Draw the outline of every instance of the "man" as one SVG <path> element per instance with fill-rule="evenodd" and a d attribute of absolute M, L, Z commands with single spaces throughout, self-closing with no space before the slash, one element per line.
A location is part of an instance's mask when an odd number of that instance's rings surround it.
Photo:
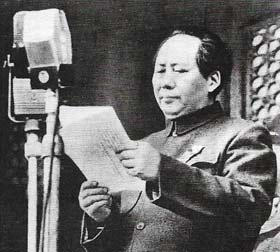
<path fill-rule="evenodd" d="M 183 30 L 178 29 L 162 42 L 156 54 L 153 80 L 154 96 L 167 121 L 166 129 L 148 136 L 144 141 L 139 141 L 130 149 L 124 150 L 118 154 L 123 165 L 132 176 L 137 176 L 146 182 L 144 192 L 123 191 L 120 195 L 111 197 L 107 188 L 100 187 L 96 181 L 87 181 L 82 184 L 79 197 L 80 205 L 85 212 L 82 236 L 82 244 L 90 251 L 153 251 L 170 252 L 174 251 L 195 252 L 218 252 L 225 251 L 236 252 L 251 251 L 261 226 L 269 215 L 272 196 L 274 192 L 276 171 L 275 156 L 272 150 L 269 132 L 261 126 L 239 119 L 233 119 L 225 116 L 219 104 L 215 99 L 223 86 L 229 82 L 232 67 L 230 54 L 224 43 L 214 34 L 202 29 Z"/>

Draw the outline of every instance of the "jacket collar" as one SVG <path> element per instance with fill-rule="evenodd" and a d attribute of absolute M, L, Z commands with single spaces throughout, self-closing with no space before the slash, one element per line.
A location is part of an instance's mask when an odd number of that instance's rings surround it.
<path fill-rule="evenodd" d="M 177 118 L 176 119 L 167 121 L 166 131 L 168 136 L 173 135 L 173 136 L 177 136 L 182 135 L 199 127 L 204 125 L 213 120 L 224 115 L 224 113 L 219 102 L 216 101 L 216 102 L 199 110 L 187 115 Z"/>

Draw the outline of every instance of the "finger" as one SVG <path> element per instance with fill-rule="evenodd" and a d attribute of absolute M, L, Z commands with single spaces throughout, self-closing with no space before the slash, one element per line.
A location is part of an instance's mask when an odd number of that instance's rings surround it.
<path fill-rule="evenodd" d="M 138 141 L 129 141 L 131 142 L 127 143 L 125 147 L 120 151 L 119 152 L 127 150 L 136 150 L 137 149 L 139 144 L 138 145 Z"/>
<path fill-rule="evenodd" d="M 87 208 L 87 212 L 91 215 L 92 215 L 100 208 L 104 206 L 108 206 L 109 208 L 108 203 L 108 201 L 106 200 L 102 200 L 97 202 L 96 203 L 91 205 L 91 206 Z"/>
<path fill-rule="evenodd" d="M 135 159 L 130 159 L 126 160 L 127 159 L 121 161 L 121 162 L 124 167 L 129 169 L 134 168 L 136 164 Z"/>
<path fill-rule="evenodd" d="M 131 140 L 126 146 L 127 149 L 137 149 L 138 147 L 138 141 L 133 141 Z"/>
<path fill-rule="evenodd" d="M 119 155 L 119 158 L 121 161 L 127 159 L 134 159 L 136 155 L 136 150 L 124 150 L 126 151 L 121 151 L 123 152 L 119 153 L 118 157 Z"/>
<path fill-rule="evenodd" d="M 81 191 L 86 189 L 89 188 L 93 188 L 97 186 L 98 184 L 98 182 L 96 181 L 86 181 L 82 183 L 81 187 Z"/>
<path fill-rule="evenodd" d="M 139 171 L 136 169 L 128 169 L 127 172 L 130 176 L 139 177 L 140 177 Z"/>
<path fill-rule="evenodd" d="M 95 188 L 87 189 L 83 191 L 81 191 L 79 196 L 81 200 L 82 199 L 83 199 L 90 196 L 97 195 L 106 195 L 108 192 L 108 188 L 104 187 L 97 187 Z"/>
<path fill-rule="evenodd" d="M 107 194 L 108 195 L 96 195 L 89 197 L 85 198 L 81 203 L 81 207 L 86 208 L 93 204 L 95 204 L 99 202 L 100 201 L 107 201 L 107 204 L 110 205 L 110 200 L 111 196 Z"/>

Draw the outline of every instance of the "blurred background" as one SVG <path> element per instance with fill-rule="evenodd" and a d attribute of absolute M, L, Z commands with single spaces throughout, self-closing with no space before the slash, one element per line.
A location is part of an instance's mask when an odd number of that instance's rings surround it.
<path fill-rule="evenodd" d="M 0 61 L 2 66 L 7 54 L 11 52 L 13 38 L 13 16 L 16 12 L 24 10 L 39 10 L 49 8 L 59 8 L 65 11 L 72 37 L 73 55 L 73 62 L 75 70 L 75 90 L 68 95 L 69 105 L 110 105 L 114 107 L 130 137 L 135 140 L 164 127 L 164 120 L 154 100 L 151 82 L 153 70 L 152 58 L 167 29 L 175 24 L 183 24 L 205 26 L 220 35 L 232 48 L 234 57 L 234 66 L 231 85 L 228 86 L 219 99 L 228 114 L 262 122 L 280 115 L 280 2 L 276 0 L 237 0 L 233 1 L 219 0 L 199 0 L 195 1 L 171 0 L 42 0 L 0 0 Z M 27 200 L 26 196 L 27 176 L 27 163 L 23 155 L 25 138 L 22 125 L 15 124 L 9 121 L 7 115 L 7 71 L 1 68 L 0 73 L 0 241 L 0 251 L 26 251 Z M 64 160 L 61 181 L 61 196 L 60 251 L 82 251 L 79 245 L 79 239 L 81 212 L 78 206 L 77 197 L 80 184 L 84 179 L 76 167 L 72 165 L 70 160 Z"/>

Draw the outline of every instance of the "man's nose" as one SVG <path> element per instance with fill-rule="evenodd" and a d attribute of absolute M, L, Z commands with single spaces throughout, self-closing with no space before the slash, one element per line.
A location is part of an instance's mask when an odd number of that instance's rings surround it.
<path fill-rule="evenodd" d="M 161 86 L 162 88 L 171 89 L 175 87 L 175 83 L 174 76 L 173 77 L 172 73 L 168 72 L 166 72 L 163 77 L 162 79 Z"/>

